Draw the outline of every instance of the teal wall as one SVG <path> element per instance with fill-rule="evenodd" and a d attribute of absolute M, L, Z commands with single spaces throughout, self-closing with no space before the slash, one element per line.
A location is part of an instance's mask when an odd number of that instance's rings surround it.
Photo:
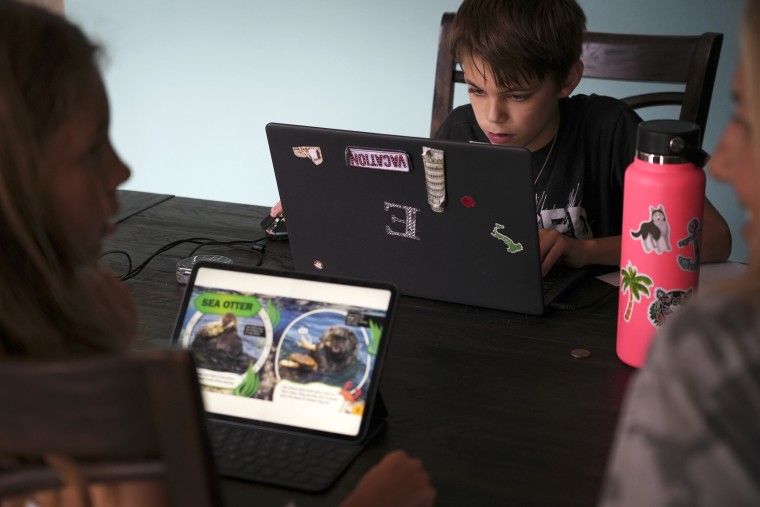
<path fill-rule="evenodd" d="M 428 135 L 439 21 L 443 12 L 456 10 L 461 0 L 324 0 L 279 0 L 267 2 L 256 0 L 65 0 L 66 13 L 108 50 L 104 73 L 111 97 L 114 142 L 133 170 L 133 177 L 124 188 L 219 200 L 269 205 L 277 200 L 277 191 L 263 127 L 270 121 L 418 136 Z M 737 52 L 736 27 L 743 0 L 579 0 L 588 17 L 589 31 L 689 34 L 714 31 L 726 34 L 704 147 L 712 151 L 731 112 L 730 85 Z M 733 260 L 746 261 L 747 247 L 739 233 L 743 216 L 727 186 L 708 180 L 708 196 L 730 223 L 734 237 Z M 583 82 L 579 91 L 624 95 L 615 83 L 594 84 Z M 458 103 L 467 101 L 465 93 L 456 94 Z M 671 111 L 657 111 L 653 115 L 670 115 Z"/>

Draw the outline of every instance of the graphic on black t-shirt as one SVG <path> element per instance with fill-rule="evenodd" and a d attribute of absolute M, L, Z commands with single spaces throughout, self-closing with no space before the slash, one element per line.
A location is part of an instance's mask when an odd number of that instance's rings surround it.
<path fill-rule="evenodd" d="M 555 230 L 566 236 L 578 239 L 591 239 L 593 236 L 587 217 L 586 210 L 580 205 L 581 201 L 580 195 L 580 184 L 576 184 L 568 196 L 566 204 L 562 207 L 557 207 L 555 203 L 552 203 L 551 208 L 547 208 L 547 202 L 548 196 L 546 190 L 542 191 L 540 195 L 536 194 L 537 217 L 539 228 L 550 230 Z"/>

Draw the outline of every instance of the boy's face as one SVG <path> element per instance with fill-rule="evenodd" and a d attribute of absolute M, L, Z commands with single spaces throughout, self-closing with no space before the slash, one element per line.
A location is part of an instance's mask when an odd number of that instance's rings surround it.
<path fill-rule="evenodd" d="M 470 99 L 478 125 L 488 137 L 492 144 L 526 148 L 531 151 L 537 150 L 551 142 L 559 126 L 559 99 L 569 95 L 577 82 L 561 87 L 549 76 L 540 81 L 525 83 L 518 87 L 507 89 L 497 88 L 490 68 L 480 57 L 474 56 L 463 60 L 462 65 Z"/>
<path fill-rule="evenodd" d="M 48 204 L 49 222 L 52 228 L 51 233 L 78 267 L 90 266 L 94 263 L 101 249 L 101 241 L 111 229 L 111 218 L 118 209 L 115 189 L 130 176 L 130 171 L 119 158 L 111 144 L 109 136 L 109 107 L 104 86 L 98 73 L 93 70 L 84 79 L 73 111 L 53 133 L 43 146 L 43 166 L 45 171 L 44 188 Z"/>

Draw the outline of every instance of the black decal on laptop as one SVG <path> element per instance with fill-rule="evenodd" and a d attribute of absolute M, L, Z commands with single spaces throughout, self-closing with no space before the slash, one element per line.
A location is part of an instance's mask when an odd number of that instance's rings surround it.
<path fill-rule="evenodd" d="M 390 211 L 390 220 L 391 224 L 400 224 L 404 227 L 402 231 L 394 230 L 388 225 L 386 225 L 386 235 L 398 236 L 417 240 L 421 240 L 416 234 L 416 215 L 420 210 L 416 208 L 385 202 L 384 205 L 384 210 L 388 212 L 392 208 L 399 209 L 404 211 L 404 218 L 399 218 L 394 211 Z"/>
<path fill-rule="evenodd" d="M 496 222 L 490 235 L 494 237 L 505 243 L 507 246 L 507 251 L 510 253 L 515 253 L 519 252 L 523 250 L 523 245 L 520 243 L 516 243 L 510 238 L 498 231 L 503 230 L 505 226 Z"/>
<path fill-rule="evenodd" d="M 301 146 L 299 147 L 293 147 L 293 152 L 297 157 L 302 158 L 307 158 L 311 160 L 315 165 L 320 165 L 323 161 L 322 152 L 320 147 L 310 146 Z"/>
<path fill-rule="evenodd" d="M 403 172 L 409 172 L 412 167 L 411 160 L 409 156 L 406 152 L 394 150 L 382 150 L 367 148 L 347 147 L 345 151 L 345 162 L 347 166 L 352 167 L 375 169 Z"/>
<path fill-rule="evenodd" d="M 446 193 L 445 170 L 444 151 L 437 149 L 427 147 L 423 147 L 422 156 L 425 172 L 428 203 L 433 211 L 439 212 L 443 212 L 446 202 Z"/>

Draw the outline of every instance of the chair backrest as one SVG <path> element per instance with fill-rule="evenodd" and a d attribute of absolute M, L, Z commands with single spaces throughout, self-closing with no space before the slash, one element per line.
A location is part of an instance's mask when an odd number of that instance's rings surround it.
<path fill-rule="evenodd" d="M 636 109 L 664 105 L 681 105 L 679 119 L 691 121 L 699 125 L 704 135 L 722 43 L 723 34 L 707 33 L 697 36 L 640 35 L 586 32 L 584 36 L 581 59 L 584 64 L 584 78 L 589 78 L 654 83 L 671 83 L 684 85 L 683 91 L 654 92 L 619 98 Z M 433 136 L 453 107 L 455 83 L 464 83 L 464 74 L 456 65 L 450 53 L 450 31 L 456 13 L 443 13 L 440 29 L 430 136 Z"/>
<path fill-rule="evenodd" d="M 63 456 L 75 462 L 88 482 L 101 482 L 152 479 L 165 484 L 171 506 L 221 506 L 218 482 L 206 430 L 201 393 L 193 360 L 189 352 L 181 350 L 154 350 L 146 353 L 103 356 L 97 358 L 43 361 L 14 358 L 0 362 L 0 456 L 36 458 L 49 455 Z M 57 472 L 40 459 L 26 460 L 21 465 L 0 471 L 0 498 L 56 487 L 62 484 Z"/>

